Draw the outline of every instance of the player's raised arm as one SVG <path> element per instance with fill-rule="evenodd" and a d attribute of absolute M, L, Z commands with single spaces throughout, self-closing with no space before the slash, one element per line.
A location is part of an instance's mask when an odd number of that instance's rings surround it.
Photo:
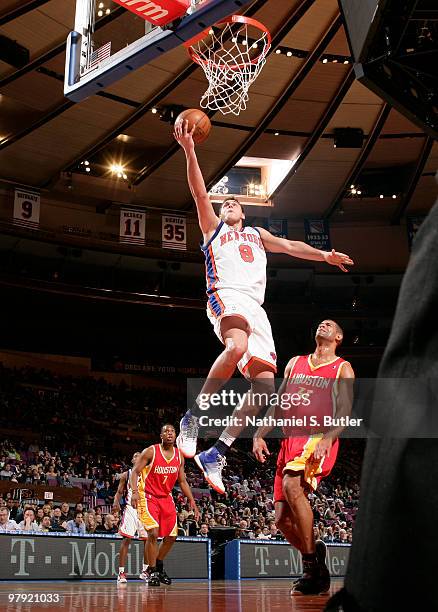
<path fill-rule="evenodd" d="M 194 126 L 192 130 L 188 132 L 188 123 L 186 119 L 185 121 L 176 123 L 174 129 L 174 136 L 177 141 L 184 150 L 186 156 L 188 184 L 196 205 L 198 215 L 199 225 L 204 237 L 204 242 L 208 240 L 219 224 L 219 219 L 215 212 L 207 192 L 204 180 L 199 165 L 195 151 L 195 147 L 193 139 Z"/>
<path fill-rule="evenodd" d="M 131 490 L 132 488 L 131 504 L 134 509 L 137 508 L 139 498 L 138 489 L 138 477 L 140 476 L 141 472 L 153 459 L 154 453 L 154 449 L 152 445 L 142 451 L 137 460 L 132 470 L 130 480 Z"/>
<path fill-rule="evenodd" d="M 116 493 L 114 497 L 113 506 L 113 512 L 120 511 L 120 501 L 122 497 L 125 490 L 126 485 L 128 476 L 128 471 L 126 471 L 121 474 L 119 481 L 118 487 Z"/>
<path fill-rule="evenodd" d="M 354 265 L 353 260 L 347 255 L 334 250 L 330 251 L 324 251 L 316 249 L 306 243 L 299 241 L 293 241 L 273 236 L 270 232 L 263 228 L 256 228 L 260 233 L 266 251 L 274 253 L 283 253 L 296 258 L 314 261 L 324 261 L 329 264 L 339 267 L 344 272 L 348 272 L 346 266 Z"/>
<path fill-rule="evenodd" d="M 184 458 L 180 452 L 181 462 L 178 475 L 178 482 L 180 486 L 182 492 L 187 498 L 189 502 L 190 507 L 193 509 L 196 523 L 200 521 L 200 514 L 192 493 L 187 481 L 184 468 Z"/>

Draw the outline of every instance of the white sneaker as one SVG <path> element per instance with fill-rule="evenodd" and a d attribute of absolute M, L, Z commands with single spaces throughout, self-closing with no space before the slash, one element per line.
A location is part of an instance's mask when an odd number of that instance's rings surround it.
<path fill-rule="evenodd" d="M 202 472 L 209 485 L 219 494 L 225 494 L 225 487 L 222 478 L 222 471 L 226 465 L 226 458 L 220 454 L 218 450 L 214 447 L 213 447 L 208 450 L 200 453 L 194 457 L 195 461 Z"/>
<path fill-rule="evenodd" d="M 127 583 L 127 579 L 125 574 L 124 572 L 120 572 L 117 577 L 117 583 L 118 583 L 122 584 Z"/>
<path fill-rule="evenodd" d="M 188 412 L 183 417 L 180 422 L 180 433 L 176 439 L 177 446 L 185 458 L 192 458 L 195 456 L 196 452 L 197 439 L 199 427 L 199 419 Z"/>
<path fill-rule="evenodd" d="M 145 582 L 148 582 L 149 578 L 149 575 L 147 571 L 142 571 L 140 575 L 139 574 L 139 578 Z"/>

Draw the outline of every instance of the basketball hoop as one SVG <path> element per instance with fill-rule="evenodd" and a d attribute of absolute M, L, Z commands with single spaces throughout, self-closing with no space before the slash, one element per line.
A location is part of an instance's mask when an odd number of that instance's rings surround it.
<path fill-rule="evenodd" d="M 249 97 L 248 90 L 259 75 L 266 62 L 266 57 L 271 45 L 271 35 L 267 28 L 261 23 L 254 19 L 238 15 L 234 15 L 221 21 L 209 30 L 202 33 L 185 44 L 193 61 L 201 66 L 209 82 L 209 87 L 202 97 L 200 103 L 201 107 L 220 112 L 225 115 L 232 113 L 237 115 L 246 108 Z"/>

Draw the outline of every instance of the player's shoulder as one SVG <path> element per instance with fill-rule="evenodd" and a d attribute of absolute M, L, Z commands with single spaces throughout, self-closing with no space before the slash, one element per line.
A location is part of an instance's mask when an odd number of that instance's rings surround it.
<path fill-rule="evenodd" d="M 340 366 L 340 376 L 343 377 L 351 378 L 355 376 L 353 368 L 350 362 L 349 361 L 342 358 L 339 359 L 341 359 Z"/>

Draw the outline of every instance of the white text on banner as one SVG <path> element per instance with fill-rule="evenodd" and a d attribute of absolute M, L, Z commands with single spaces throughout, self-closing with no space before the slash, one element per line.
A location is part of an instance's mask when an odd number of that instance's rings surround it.
<path fill-rule="evenodd" d="M 162 215 L 162 244 L 163 248 L 167 248 L 181 250 L 187 250 L 187 241 L 186 218 L 184 217 L 172 215 Z"/>

